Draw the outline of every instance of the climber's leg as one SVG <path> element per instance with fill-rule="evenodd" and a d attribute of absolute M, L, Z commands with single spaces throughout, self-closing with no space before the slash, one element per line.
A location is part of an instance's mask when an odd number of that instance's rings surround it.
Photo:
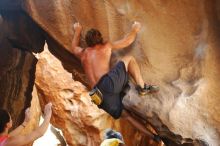
<path fill-rule="evenodd" d="M 132 77 L 135 81 L 137 85 L 140 85 L 143 89 L 144 87 L 144 82 L 142 77 L 140 71 L 139 67 L 134 57 L 132 56 L 126 56 L 122 58 L 121 61 L 123 61 L 125 65 L 126 69 L 126 70 Z"/>
<path fill-rule="evenodd" d="M 132 77 L 135 81 L 137 85 L 136 89 L 137 89 L 139 94 L 142 95 L 146 95 L 147 93 L 151 93 L 159 91 L 159 87 L 154 85 L 149 85 L 145 84 L 141 75 L 140 69 L 134 57 L 132 56 L 126 56 L 122 58 L 121 61 L 123 61 L 125 65 L 126 70 Z"/>

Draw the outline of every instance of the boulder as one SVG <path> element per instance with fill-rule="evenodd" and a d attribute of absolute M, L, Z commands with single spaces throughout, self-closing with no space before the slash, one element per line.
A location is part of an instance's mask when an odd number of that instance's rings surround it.
<path fill-rule="evenodd" d="M 43 49 L 44 43 L 44 38 L 41 33 L 41 29 L 23 12 L 5 11 L 0 11 L 0 73 L 0 107 L 7 109 L 11 113 L 14 123 L 14 127 L 21 123 L 24 117 L 24 110 L 30 105 L 32 97 L 32 93 L 34 82 L 35 66 L 38 60 L 33 56 L 31 52 L 38 52 Z"/>
<path fill-rule="evenodd" d="M 220 85 L 219 79 L 220 65 L 219 47 L 220 31 L 220 2 L 216 0 L 169 1 L 165 0 L 148 0 L 130 1 L 120 0 L 116 1 L 110 0 L 106 1 L 96 0 L 92 1 L 82 0 L 80 2 L 76 0 L 46 0 L 42 1 L 36 0 L 25 0 L 21 2 L 17 1 L 12 5 L 8 5 L 12 9 L 23 9 L 46 33 L 41 37 L 48 42 L 49 50 L 58 58 L 62 61 L 63 70 L 67 71 L 67 79 L 62 79 L 70 81 L 70 77 L 80 81 L 87 86 L 87 80 L 84 75 L 79 61 L 68 52 L 70 48 L 72 38 L 74 33 L 72 27 L 73 23 L 79 21 L 83 27 L 83 37 L 87 30 L 92 27 L 99 29 L 102 33 L 105 40 L 115 41 L 123 37 L 130 29 L 133 21 L 138 21 L 142 23 L 142 28 L 135 42 L 130 46 L 114 53 L 113 60 L 125 55 L 133 55 L 137 60 L 141 68 L 141 72 L 144 78 L 147 83 L 156 84 L 160 86 L 160 92 L 155 94 L 144 97 L 138 97 L 134 88 L 133 84 L 131 84 L 131 89 L 123 101 L 127 108 L 137 116 L 149 123 L 168 145 L 207 145 L 218 146 L 220 143 L 220 110 L 219 106 L 220 101 L 218 97 L 220 93 L 218 89 Z M 88 140 L 85 135 L 91 127 L 86 124 L 80 124 L 76 121 L 70 120 L 60 122 L 54 118 L 53 123 L 57 123 L 57 126 L 64 122 L 69 126 L 77 125 L 73 131 L 77 133 L 76 131 L 84 132 L 83 136 L 75 141 L 71 136 L 66 136 L 69 143 L 74 140 L 73 145 L 80 144 L 84 145 L 89 144 L 93 145 L 97 144 L 100 138 L 98 130 L 103 131 L 96 125 L 92 125 L 94 133 Z M 51 89 L 42 81 L 36 82 L 39 94 L 45 95 L 43 105 L 47 100 L 54 100 L 59 97 L 57 92 L 54 99 L 51 93 L 59 91 L 63 86 L 55 84 L 55 79 L 50 81 L 56 90 Z M 19 38 L 11 37 L 8 39 L 4 36 L 5 45 L 1 45 L 0 49 L 8 45 L 13 46 L 2 50 L 13 54 L 12 48 L 19 48 L 18 51 L 32 48 L 22 46 L 33 46 L 23 42 Z M 8 89 L 13 88 L 18 85 L 21 86 L 20 82 L 15 82 L 14 86 L 4 83 L 9 83 L 9 78 L 2 78 L 0 84 Z M 68 90 L 63 93 L 66 98 L 79 88 L 73 89 L 76 85 L 68 84 Z M 16 60 L 12 62 L 9 56 L 0 54 L 8 64 L 16 64 Z M 78 102 L 89 99 L 81 97 L 86 91 L 84 86 L 76 84 L 84 89 L 82 94 L 78 94 Z M 61 114 L 66 103 L 54 106 L 58 109 L 55 113 Z M 42 42 L 37 48 L 29 50 L 31 52 L 39 52 L 42 48 Z M 2 94 L 7 99 L 11 99 L 5 93 L 18 93 L 5 90 Z M 5 21 L 1 11 L 0 25 Z M 85 48 L 85 42 L 82 36 L 81 42 L 81 46 Z M 1 70 L 5 75 L 10 65 L 5 65 L 7 69 Z M 89 143 L 91 137 L 98 139 L 93 139 L 93 143 Z M 19 23 L 14 22 L 11 24 L 20 24 L 18 28 L 23 26 Z M 18 97 L 17 94 L 10 96 L 12 98 Z M 69 115 L 65 115 L 67 119 L 73 117 Z M 22 32 L 14 33 L 22 36 Z M 13 73 L 16 78 L 19 73 Z M 33 88 L 33 83 L 27 87 Z M 85 105 L 90 105 L 89 102 L 84 102 Z M 39 34 L 37 31 L 31 34 Z M 42 39 L 34 39 L 38 42 Z M 123 124 L 119 127 L 125 128 Z M 81 126 L 86 129 L 78 128 Z M 94 112 L 100 113 L 94 109 Z M 73 106 L 81 108 L 80 106 Z M 65 111 L 72 111 L 68 109 Z"/>
<path fill-rule="evenodd" d="M 125 141 L 127 145 L 145 145 L 148 141 L 146 137 L 144 142 L 139 139 L 145 138 L 141 134 L 134 129 L 127 121 L 123 120 L 115 120 L 108 115 L 102 110 L 98 109 L 96 105 L 92 103 L 90 97 L 89 97 L 87 88 L 81 83 L 73 80 L 72 74 L 65 70 L 60 60 L 50 53 L 46 44 L 44 51 L 36 56 L 38 60 L 36 71 L 36 78 L 35 82 L 40 102 L 42 108 L 47 102 L 52 102 L 53 106 L 53 114 L 51 122 L 54 126 L 62 131 L 66 141 L 68 145 L 73 146 L 96 146 L 100 144 L 103 138 L 104 131 L 108 128 L 112 128 L 122 132 Z M 129 138 L 133 136 L 133 139 Z"/>
<path fill-rule="evenodd" d="M 137 97 L 135 90 L 131 90 L 124 102 L 131 109 L 139 114 L 152 125 L 161 136 L 167 138 L 171 141 L 168 145 L 186 145 L 183 143 L 190 143 L 194 145 L 195 141 L 201 145 L 210 144 L 208 145 L 218 146 L 220 142 L 219 128 L 220 114 L 219 106 L 220 101 L 218 97 L 220 93 L 218 89 L 220 83 L 219 80 L 220 65 L 219 48 L 219 1 L 213 0 L 209 1 L 205 0 L 179 1 L 150 0 L 130 1 L 121 0 L 117 1 L 103 1 L 97 0 L 93 1 L 81 0 L 80 2 L 76 0 L 68 0 L 64 1 L 54 0 L 48 0 L 42 1 L 34 0 L 30 1 L 26 0 L 23 4 L 23 8 L 33 19 L 37 23 L 56 41 L 66 50 L 70 49 L 71 40 L 74 33 L 72 27 L 73 23 L 77 21 L 81 23 L 84 29 L 82 36 L 84 36 L 87 30 L 92 27 L 99 29 L 103 34 L 105 40 L 115 41 L 123 37 L 129 31 L 133 21 L 138 21 L 142 23 L 142 28 L 135 42 L 129 47 L 114 53 L 115 58 L 125 55 L 133 55 L 138 61 L 141 68 L 141 72 L 146 82 L 156 84 L 160 86 L 160 92 L 155 95 L 151 95 L 144 98 Z M 81 44 L 85 48 L 85 43 L 82 37 Z"/>

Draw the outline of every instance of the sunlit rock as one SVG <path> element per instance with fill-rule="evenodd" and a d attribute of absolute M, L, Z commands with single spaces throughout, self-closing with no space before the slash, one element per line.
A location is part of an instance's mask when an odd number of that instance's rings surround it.
<path fill-rule="evenodd" d="M 103 132 L 108 128 L 112 128 L 121 132 L 127 145 L 131 146 L 134 145 L 143 145 L 148 143 L 155 144 L 147 138 L 142 135 L 130 125 L 127 121 L 123 120 L 115 120 L 108 115 L 102 110 L 97 108 L 97 106 L 92 103 L 87 91 L 86 87 L 79 82 L 72 79 L 72 74 L 66 71 L 63 67 L 61 62 L 54 56 L 48 51 L 47 44 L 43 52 L 38 54 L 38 60 L 36 72 L 36 78 L 35 83 L 37 88 L 38 94 L 42 107 L 48 102 L 53 102 L 53 116 L 51 121 L 54 126 L 62 131 L 66 141 L 68 145 L 73 146 L 83 145 L 84 146 L 96 146 L 100 144 L 103 139 Z M 133 139 L 129 138 L 133 136 Z"/>
<path fill-rule="evenodd" d="M 160 92 L 156 95 L 144 98 L 137 97 L 135 91 L 131 90 L 128 96 L 131 98 L 125 101 L 129 108 L 142 114 L 156 129 L 163 136 L 171 139 L 174 138 L 174 144 L 193 141 L 183 138 L 199 139 L 214 146 L 219 146 L 219 120 L 220 114 L 218 97 L 220 93 L 218 89 L 219 85 L 219 66 L 220 62 L 219 51 L 219 2 L 214 0 L 210 1 L 202 1 L 198 0 L 188 1 L 166 1 L 162 0 L 132 1 L 89 1 L 83 0 L 79 2 L 74 0 L 70 1 L 33 1 L 26 1 L 24 8 L 29 15 L 46 31 L 67 50 L 70 48 L 71 39 L 73 35 L 72 26 L 74 22 L 79 21 L 84 27 L 83 36 L 87 29 L 93 27 L 98 28 L 103 34 L 104 38 L 113 41 L 121 38 L 124 34 L 130 30 L 131 24 L 134 20 L 142 22 L 142 28 L 135 43 L 130 47 L 122 51 L 115 53 L 115 57 L 123 55 L 132 54 L 138 60 L 144 78 L 147 83 L 151 83 L 158 84 L 161 88 Z M 164 134 L 163 130 L 167 131 Z M 161 127 L 162 125 L 167 128 Z M 84 44 L 82 39 L 82 45 Z"/>

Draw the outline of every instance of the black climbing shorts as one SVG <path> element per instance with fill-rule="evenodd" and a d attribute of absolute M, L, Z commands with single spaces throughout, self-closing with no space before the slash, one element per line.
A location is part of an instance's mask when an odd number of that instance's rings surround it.
<path fill-rule="evenodd" d="M 103 100 L 102 104 L 98 106 L 100 108 L 104 110 L 112 116 L 113 118 L 118 119 L 121 115 L 123 108 L 122 100 L 123 100 L 122 92 L 124 88 L 128 85 L 128 74 L 126 71 L 125 65 L 124 62 L 120 61 L 108 72 L 108 73 L 101 77 L 101 78 L 97 84 L 96 87 L 101 91 L 103 96 Z"/>

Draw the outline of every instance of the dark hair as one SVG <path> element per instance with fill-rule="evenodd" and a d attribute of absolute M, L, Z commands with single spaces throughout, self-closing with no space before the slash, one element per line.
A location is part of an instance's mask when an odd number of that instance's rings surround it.
<path fill-rule="evenodd" d="M 86 42 L 89 47 L 92 47 L 98 44 L 103 44 L 103 39 L 101 33 L 98 31 L 100 30 L 94 29 L 93 28 L 88 31 L 87 32 L 85 38 Z"/>
<path fill-rule="evenodd" d="M 4 109 L 0 109 L 0 133 L 2 133 L 5 129 L 6 124 L 9 122 L 10 122 L 10 117 L 9 113 L 5 110 Z"/>

